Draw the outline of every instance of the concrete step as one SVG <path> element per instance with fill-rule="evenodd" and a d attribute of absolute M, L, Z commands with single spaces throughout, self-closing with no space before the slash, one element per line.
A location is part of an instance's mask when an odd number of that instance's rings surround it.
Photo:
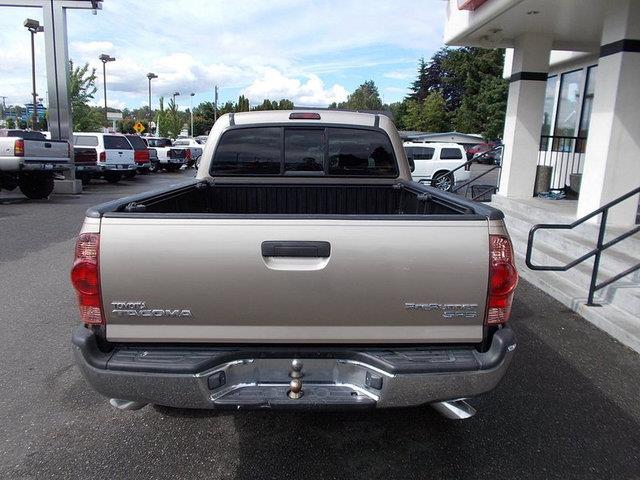
<path fill-rule="evenodd" d="M 640 312 L 640 270 L 596 292 L 595 301 L 598 303 L 612 305 L 621 310 L 636 315 Z M 591 259 L 564 272 L 554 272 L 573 285 L 586 299 L 590 283 L 593 265 L 593 260 Z M 545 265 L 565 265 L 571 262 L 574 257 L 570 257 L 562 252 L 539 243 L 533 253 L 532 259 L 534 264 Z M 526 250 L 527 235 L 516 229 L 509 229 L 515 250 L 524 258 Z M 598 281 L 601 282 L 618 274 L 624 269 L 612 270 L 608 264 L 603 262 L 599 270 Z M 531 271 L 524 265 L 525 269 L 535 274 L 545 274 L 550 272 L 538 271 Z"/>
<path fill-rule="evenodd" d="M 535 235 L 534 252 L 545 247 L 551 251 L 555 251 L 567 258 L 565 264 L 587 253 L 595 248 L 596 242 L 590 243 L 568 235 L 568 231 L 546 230 L 538 230 Z M 624 248 L 626 240 L 617 245 L 608 249 L 601 255 L 601 268 L 605 269 L 612 276 L 640 263 L 640 252 L 635 255 Z M 533 225 L 530 221 L 524 218 L 521 214 L 505 210 L 505 222 L 510 232 L 518 232 L 528 238 L 528 234 Z M 526 238 L 522 253 L 526 253 Z M 592 265 L 593 259 L 584 262 Z"/>
<path fill-rule="evenodd" d="M 524 255 L 516 252 L 516 263 L 521 277 L 552 296 L 562 303 L 576 312 L 588 321 L 625 345 L 640 353 L 640 319 L 637 313 L 633 314 L 609 304 L 598 307 L 590 307 L 585 305 L 586 299 L 586 291 L 577 288 L 574 284 L 562 277 L 562 272 L 541 272 L 529 270 L 524 263 Z"/>
<path fill-rule="evenodd" d="M 511 199 L 498 195 L 493 195 L 490 205 L 503 211 L 505 215 L 510 214 L 517 218 L 525 220 L 530 226 L 527 231 L 535 224 L 548 223 L 559 223 L 568 224 L 575 221 L 575 201 L 561 201 L 534 199 L 525 200 Z M 578 244 L 582 244 L 585 250 L 593 248 L 597 241 L 599 225 L 586 222 L 572 230 L 550 231 L 546 230 L 538 232 L 535 236 L 552 234 L 573 241 Z M 633 236 L 608 249 L 640 259 L 640 233 Z M 610 240 L 629 230 L 632 227 L 619 227 L 608 225 L 606 231 L 605 241 Z"/>

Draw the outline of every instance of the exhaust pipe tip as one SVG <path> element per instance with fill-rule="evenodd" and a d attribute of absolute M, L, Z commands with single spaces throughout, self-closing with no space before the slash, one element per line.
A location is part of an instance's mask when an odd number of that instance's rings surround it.
<path fill-rule="evenodd" d="M 113 407 L 119 410 L 138 410 L 146 406 L 148 404 L 144 402 L 139 402 L 120 399 L 112 398 L 108 401 Z"/>
<path fill-rule="evenodd" d="M 446 418 L 454 420 L 460 420 L 467 419 L 473 416 L 477 413 L 475 408 L 462 399 L 449 401 L 431 403 L 431 406 L 439 413 Z"/>

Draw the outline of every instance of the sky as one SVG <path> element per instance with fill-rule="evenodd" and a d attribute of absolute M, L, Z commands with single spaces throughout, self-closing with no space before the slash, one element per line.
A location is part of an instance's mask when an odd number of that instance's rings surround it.
<path fill-rule="evenodd" d="M 298 106 L 326 106 L 332 102 L 344 101 L 357 86 L 370 78 L 375 81 L 385 103 L 402 100 L 415 76 L 419 57 L 429 58 L 441 46 L 446 3 L 440 0 L 361 0 L 239 0 L 233 1 L 205 0 L 104 0 L 102 10 L 93 15 L 90 10 L 75 10 L 68 13 L 69 56 L 77 65 L 86 62 L 97 69 L 99 88 L 92 103 L 103 105 L 101 52 L 115 57 L 117 61 L 107 64 L 107 105 L 116 108 L 136 108 L 148 104 L 148 71 L 159 75 L 152 83 L 153 104 L 156 108 L 159 96 L 169 97 L 175 91 L 182 93 L 177 99 L 181 108 L 212 100 L 214 85 L 219 85 L 219 101 L 236 100 L 241 93 L 249 98 L 252 106 L 266 99 L 290 98 Z M 29 103 L 31 90 L 31 63 L 29 34 L 22 25 L 25 17 L 42 21 L 42 14 L 38 8 L 0 7 L 0 96 L 6 96 L 7 105 Z M 36 34 L 37 93 L 47 100 L 43 34 Z"/>

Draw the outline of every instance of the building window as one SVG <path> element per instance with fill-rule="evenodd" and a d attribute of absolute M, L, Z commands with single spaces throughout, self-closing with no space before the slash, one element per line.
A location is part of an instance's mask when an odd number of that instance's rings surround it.
<path fill-rule="evenodd" d="M 554 135 L 562 137 L 572 137 L 576 135 L 579 111 L 581 104 L 581 82 L 583 73 L 582 69 L 562 74 L 561 79 L 559 98 Z M 560 145 L 561 149 L 566 146 Z"/>
<path fill-rule="evenodd" d="M 553 114 L 556 101 L 556 90 L 558 78 L 557 76 L 552 76 L 547 79 L 545 96 L 543 117 L 541 145 L 540 150 L 547 150 L 549 140 L 548 136 L 551 135 L 551 131 L 553 119 Z"/>
<path fill-rule="evenodd" d="M 592 66 L 587 69 L 587 78 L 585 88 L 578 136 L 579 138 L 576 145 L 576 151 L 582 153 L 586 150 L 586 139 L 588 135 L 591 114 L 592 112 L 593 103 L 597 70 L 597 66 Z"/>

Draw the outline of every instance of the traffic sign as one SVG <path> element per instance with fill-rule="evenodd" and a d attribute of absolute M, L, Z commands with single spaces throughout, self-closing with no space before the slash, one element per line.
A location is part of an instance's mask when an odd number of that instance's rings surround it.
<path fill-rule="evenodd" d="M 134 131 L 135 131 L 139 134 L 145 131 L 145 129 L 144 125 L 140 122 L 136 122 L 133 127 Z"/>

